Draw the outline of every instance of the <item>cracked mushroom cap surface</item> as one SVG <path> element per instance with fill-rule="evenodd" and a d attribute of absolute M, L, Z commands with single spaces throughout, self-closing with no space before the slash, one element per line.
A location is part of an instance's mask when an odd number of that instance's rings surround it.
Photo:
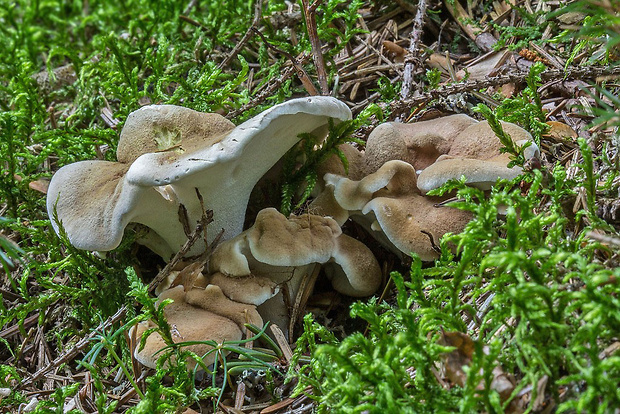
<path fill-rule="evenodd" d="M 96 160 L 73 163 L 61 168 L 52 178 L 48 192 L 47 207 L 55 232 L 62 224 L 71 243 L 79 249 L 104 251 L 111 250 L 119 245 L 128 223 L 141 223 L 155 232 L 160 248 L 156 253 L 166 257 L 179 250 L 202 215 L 203 211 L 195 189 L 202 195 L 206 209 L 214 212 L 209 243 L 224 228 L 224 240 L 241 232 L 249 195 L 257 181 L 299 140 L 299 134 L 317 132 L 324 134 L 329 118 L 339 121 L 350 119 L 351 113 L 345 104 L 331 97 L 310 97 L 296 99 L 277 105 L 236 127 L 220 116 L 169 105 L 149 105 L 130 114 L 121 133 L 118 163 Z M 188 220 L 183 224 L 178 218 L 181 203 L 186 209 Z M 206 246 L 200 241 L 194 245 L 190 254 L 200 253 Z"/>
<path fill-rule="evenodd" d="M 463 130 L 455 140 L 448 154 L 440 156 L 435 163 L 426 168 L 419 174 L 417 184 L 419 189 L 425 193 L 439 187 L 452 179 L 459 179 L 465 175 L 466 183 L 484 190 L 489 190 L 498 179 L 512 180 L 522 173 L 522 168 L 517 166 L 509 168 L 510 154 L 501 152 L 502 145 L 499 139 L 492 130 L 487 121 L 482 121 Z M 526 161 L 534 157 L 540 157 L 539 148 L 533 143 L 531 135 L 526 130 L 512 123 L 502 122 L 502 127 L 510 136 L 517 146 L 530 145 L 523 151 Z"/>
<path fill-rule="evenodd" d="M 380 242 L 393 251 L 406 254 L 415 253 L 423 260 L 432 260 L 438 257 L 436 249 L 442 236 L 448 232 L 460 232 L 471 219 L 471 213 L 446 206 L 438 206 L 442 198 L 424 196 L 416 186 L 416 172 L 410 164 L 399 160 L 393 160 L 386 163 L 378 170 L 357 182 L 338 176 L 326 176 L 337 201 L 352 208 L 349 212 L 352 218 L 371 230 L 371 234 Z"/>
<path fill-rule="evenodd" d="M 162 292 L 158 297 L 158 304 L 167 298 L 174 301 L 164 308 L 164 314 L 171 327 L 172 338 L 175 343 L 190 341 L 203 341 L 210 340 L 219 343 L 226 341 L 234 341 L 242 339 L 245 329 L 243 324 L 247 322 L 262 326 L 262 319 L 253 305 L 238 303 L 226 298 L 220 288 L 214 285 L 208 285 L 205 289 L 195 288 L 185 292 L 184 286 L 180 285 Z M 141 351 L 138 345 L 134 352 L 135 358 L 144 365 L 150 368 L 156 368 L 157 359 L 162 355 L 158 352 L 166 346 L 165 342 L 158 332 L 154 332 L 146 338 L 145 346 Z M 142 335 L 147 330 L 156 326 L 150 321 L 138 323 L 132 330 L 138 344 Z M 194 344 L 186 348 L 200 356 L 204 355 L 213 348 L 206 344 Z M 213 352 L 202 360 L 207 366 L 212 364 L 216 358 Z M 188 360 L 188 366 L 194 367 L 194 360 Z"/>

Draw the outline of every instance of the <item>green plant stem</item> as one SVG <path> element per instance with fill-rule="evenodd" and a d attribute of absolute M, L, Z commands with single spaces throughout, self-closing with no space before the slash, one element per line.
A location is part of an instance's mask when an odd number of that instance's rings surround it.
<path fill-rule="evenodd" d="M 121 359 L 115 351 L 112 345 L 106 341 L 108 340 L 102 339 L 106 342 L 104 344 L 106 348 L 111 354 L 115 360 L 119 365 L 126 377 L 130 382 L 138 395 L 139 395 L 141 399 L 145 398 L 144 392 L 143 394 L 132 375 L 130 374 L 125 365 Z"/>

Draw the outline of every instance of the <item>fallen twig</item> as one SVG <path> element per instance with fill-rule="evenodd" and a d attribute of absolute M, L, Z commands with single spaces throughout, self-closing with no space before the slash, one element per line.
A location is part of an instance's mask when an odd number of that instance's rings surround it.
<path fill-rule="evenodd" d="M 256 29 L 254 30 L 261 38 L 267 47 L 284 56 L 287 57 L 295 69 L 298 77 L 302 83 L 307 92 L 311 95 L 317 95 L 319 94 L 307 73 L 298 59 L 293 56 L 289 53 L 283 50 L 276 47 L 269 42 L 261 32 Z"/>
<path fill-rule="evenodd" d="M 287 80 L 294 75 L 296 71 L 294 66 L 289 66 L 283 70 L 280 76 L 265 86 L 261 92 L 250 102 L 233 111 L 228 112 L 226 115 L 226 119 L 232 119 L 257 106 L 264 102 L 268 98 Z M 304 54 L 296 60 L 301 64 L 305 63 L 309 57 L 308 55 Z"/>
<path fill-rule="evenodd" d="M 475 42 L 477 46 L 486 52 L 492 51 L 493 46 L 497 41 L 494 36 L 487 32 L 470 24 L 471 18 L 460 3 L 457 0 L 453 2 L 444 2 L 445 7 L 454 18 L 457 23 L 469 38 Z"/>
<path fill-rule="evenodd" d="M 218 68 L 221 69 L 225 67 L 229 64 L 231 60 L 235 58 L 250 39 L 258 28 L 262 14 L 262 0 L 256 0 L 255 7 L 255 12 L 253 20 L 250 27 L 242 38 L 235 46 L 225 59 L 218 65 Z"/>
<path fill-rule="evenodd" d="M 148 291 L 151 292 L 165 279 L 191 248 L 202 235 L 207 225 L 213 221 L 213 212 L 209 209 L 203 216 L 196 226 L 189 238 L 176 254 L 149 284 Z"/>
<path fill-rule="evenodd" d="M 402 114 L 407 113 L 413 108 L 420 105 L 435 99 L 453 94 L 479 90 L 480 89 L 503 85 L 508 83 L 523 84 L 529 72 L 520 72 L 496 76 L 485 79 L 466 81 L 468 82 L 450 84 L 425 93 L 418 97 L 406 99 L 401 99 L 391 102 L 388 106 L 394 117 L 398 117 Z M 543 81 L 559 79 L 595 79 L 602 76 L 620 75 L 620 67 L 600 67 L 598 68 L 589 67 L 585 68 L 572 68 L 565 70 L 547 70 L 541 73 L 541 77 Z"/>
<path fill-rule="evenodd" d="M 308 34 L 312 49 L 314 63 L 316 67 L 317 75 L 321 92 L 321 95 L 328 95 L 329 91 L 325 66 L 323 55 L 322 53 L 320 40 L 318 37 L 318 33 L 315 15 L 316 10 L 321 1 L 322 0 L 316 0 L 310 5 L 307 0 L 302 0 L 302 6 L 305 18 Z"/>
<path fill-rule="evenodd" d="M 405 55 L 403 79 L 403 83 L 401 89 L 401 99 L 407 99 L 411 92 L 413 85 L 413 75 L 420 64 L 419 51 L 419 47 L 427 5 L 425 0 L 419 0 L 416 14 L 413 22 L 413 26 L 410 35 L 409 53 Z"/>
<path fill-rule="evenodd" d="M 91 339 L 100 334 L 100 332 L 105 330 L 123 318 L 127 311 L 126 305 L 123 305 L 116 313 L 103 322 L 95 329 L 90 332 L 91 333 L 80 340 L 69 350 L 58 357 L 49 365 L 40 369 L 31 376 L 25 379 L 20 383 L 19 388 L 22 388 L 36 381 L 46 374 L 50 371 L 71 360 L 79 353 L 86 349 L 89 344 Z"/>

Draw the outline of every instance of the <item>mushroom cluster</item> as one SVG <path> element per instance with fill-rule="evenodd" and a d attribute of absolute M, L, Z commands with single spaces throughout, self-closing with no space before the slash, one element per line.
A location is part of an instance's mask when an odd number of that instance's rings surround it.
<path fill-rule="evenodd" d="M 444 205 L 448 197 L 429 197 L 426 193 L 464 175 L 466 183 L 487 190 L 499 179 L 513 179 L 523 172 L 520 167 L 507 167 L 510 161 L 509 154 L 501 152 L 502 144 L 486 121 L 479 122 L 467 115 L 459 114 L 411 124 L 388 122 L 380 125 L 369 134 L 364 154 L 349 146 L 341 147 L 349 161 L 349 175 L 332 159 L 323 166 L 323 179 L 318 186 L 319 192 L 309 208 L 316 213 L 331 216 L 341 225 L 350 217 L 361 224 L 381 243 L 395 253 L 407 255 L 415 252 L 423 260 L 432 260 L 438 257 L 437 246 L 441 237 L 447 232 L 460 232 L 471 218 L 469 213 Z M 524 151 L 526 160 L 539 156 L 538 149 L 527 131 L 514 124 L 502 122 L 503 129 L 519 147 L 528 144 Z"/>
<path fill-rule="evenodd" d="M 259 311 L 265 319 L 277 324 L 287 330 L 291 315 L 291 306 L 295 301 L 304 280 L 313 272 L 315 265 L 322 265 L 335 290 L 349 296 L 360 297 L 372 295 L 380 285 L 381 273 L 378 262 L 368 247 L 354 238 L 344 235 L 338 223 L 331 218 L 310 214 L 286 217 L 273 208 L 268 208 L 260 211 L 253 226 L 235 237 L 217 246 L 211 257 L 209 267 L 210 272 L 233 278 L 252 276 L 265 277 L 278 284 L 280 288 L 278 293 L 259 307 Z"/>
<path fill-rule="evenodd" d="M 213 211 L 212 233 L 192 246 L 191 255 L 200 254 L 223 228 L 223 238 L 207 261 L 196 262 L 188 267 L 193 276 L 160 288 L 159 300 L 172 299 L 164 314 L 173 328 L 175 342 L 207 339 L 219 342 L 242 339 L 246 323 L 261 325 L 267 320 L 277 324 L 287 333 L 295 320 L 292 307 L 312 286 L 317 269 L 321 267 L 336 291 L 357 298 L 374 294 L 381 282 L 381 271 L 375 256 L 365 244 L 341 232 L 341 226 L 350 218 L 359 222 L 388 249 L 400 255 L 418 254 L 424 261 L 436 258 L 438 241 L 446 232 L 460 232 L 471 218 L 470 213 L 443 205 L 446 197 L 430 197 L 426 193 L 453 178 L 466 177 L 466 182 L 487 190 L 499 178 L 514 178 L 522 171 L 517 167 L 508 168 L 509 158 L 500 151 L 502 145 L 487 123 L 460 114 L 413 124 L 386 123 L 378 126 L 370 135 L 364 153 L 347 144 L 341 147 L 349 162 L 348 175 L 336 157 L 320 166 L 316 194 L 307 214 L 286 217 L 271 207 L 259 211 L 252 226 L 243 229 L 250 193 L 257 183 L 306 132 L 325 137 L 329 118 L 338 122 L 352 118 L 347 105 L 329 96 L 289 100 L 264 112 L 236 127 L 220 115 L 202 113 L 172 105 L 149 105 L 130 114 L 122 130 L 117 151 L 117 162 L 83 161 L 62 167 L 53 177 L 48 192 L 47 207 L 55 231 L 62 225 L 71 243 L 81 249 L 105 251 L 117 248 L 128 225 L 139 222 L 150 230 L 141 242 L 166 259 L 179 250 L 206 210 Z M 152 333 L 143 350 L 136 350 L 136 358 L 145 365 L 153 368 L 165 341 L 156 333 Z M 532 141 L 530 134 L 515 125 L 506 123 L 502 126 L 518 146 Z M 154 325 L 145 321 L 133 329 L 138 338 Z M 200 356 L 208 353 L 210 346 L 196 343 L 190 349 Z M 526 157 L 536 157 L 538 149 L 533 144 L 526 148 Z"/>
<path fill-rule="evenodd" d="M 206 274 L 202 273 L 204 265 L 196 262 L 173 276 L 184 284 L 164 288 L 158 296 L 158 304 L 167 299 L 174 300 L 163 311 L 172 328 L 174 342 L 199 341 L 207 339 L 218 342 L 239 340 L 245 332 L 245 322 L 261 326 L 265 319 L 282 327 L 287 337 L 291 320 L 291 305 L 296 299 L 305 280 L 317 264 L 325 266 L 327 274 L 337 292 L 356 297 L 369 296 L 378 288 L 381 280 L 381 273 L 377 260 L 364 244 L 344 234 L 334 219 L 308 214 L 287 218 L 276 210 L 268 207 L 259 213 L 253 226 L 235 237 L 218 245 L 212 254 Z M 136 349 L 134 353 L 137 360 L 147 367 L 155 367 L 160 350 L 167 345 L 158 333 L 153 333 L 147 339 L 144 349 Z M 148 320 L 138 325 L 132 335 L 138 338 L 156 325 Z M 206 355 L 211 348 L 208 344 L 198 343 L 187 347 L 199 356 Z M 206 365 L 213 363 L 213 353 L 203 359 Z M 187 270 L 191 273 L 185 279 L 181 273 Z M 193 367 L 193 361 L 188 361 L 189 366 Z"/>

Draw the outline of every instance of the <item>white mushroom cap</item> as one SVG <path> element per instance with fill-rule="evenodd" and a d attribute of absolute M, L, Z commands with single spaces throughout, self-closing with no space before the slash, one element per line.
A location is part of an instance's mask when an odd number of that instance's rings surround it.
<path fill-rule="evenodd" d="M 158 304 L 167 298 L 174 301 L 164 309 L 164 314 L 171 327 L 171 332 L 175 343 L 190 341 L 203 341 L 210 340 L 220 343 L 227 341 L 241 340 L 245 331 L 244 323 L 252 323 L 258 326 L 262 326 L 262 320 L 255 306 L 234 302 L 226 298 L 219 287 L 209 284 L 205 289 L 195 288 L 185 292 L 185 288 L 181 285 L 165 291 L 158 297 Z M 156 368 L 157 359 L 162 355 L 158 352 L 165 347 L 166 343 L 156 331 L 150 335 L 146 340 L 144 349 L 140 350 L 137 346 L 134 355 L 139 362 L 148 367 Z M 146 330 L 155 327 L 154 322 L 148 321 L 139 324 L 132 328 L 138 341 Z M 195 344 L 186 348 L 200 356 L 212 349 L 208 344 Z M 213 353 L 203 359 L 206 365 L 211 365 L 216 357 Z M 189 361 L 188 366 L 194 367 L 193 361 Z"/>
<path fill-rule="evenodd" d="M 54 209 L 57 209 L 58 216 L 71 243 L 78 248 L 88 250 L 111 250 L 120 243 L 126 225 L 130 222 L 136 222 L 148 226 L 158 235 L 174 232 L 178 224 L 175 220 L 162 220 L 161 217 L 176 217 L 178 210 L 178 204 L 168 201 L 153 187 L 143 188 L 127 185 L 124 178 L 128 165 L 104 161 L 83 161 L 67 165 L 57 171 L 51 181 L 47 198 L 47 210 L 54 228 L 58 233 L 58 224 L 53 218 Z"/>
<path fill-rule="evenodd" d="M 454 142 L 448 154 L 440 156 L 435 163 L 426 168 L 420 173 L 417 183 L 419 189 L 425 193 L 439 187 L 452 179 L 459 179 L 465 175 L 466 183 L 484 190 L 489 190 L 498 179 L 512 180 L 522 173 L 522 169 L 517 166 L 509 168 L 510 154 L 499 151 L 503 146 L 485 120 L 462 131 Z M 531 135 L 519 126 L 509 123 L 502 122 L 503 129 L 512 138 L 516 145 L 520 146 L 531 143 L 523 152 L 526 160 L 539 156 L 539 149 L 532 141 Z"/>
<path fill-rule="evenodd" d="M 194 227 L 203 213 L 195 192 L 196 187 L 204 197 L 206 209 L 214 211 L 213 231 L 209 233 L 209 242 L 224 228 L 224 239 L 229 238 L 241 232 L 250 192 L 260 177 L 298 141 L 300 133 L 324 130 L 329 118 L 340 120 L 350 119 L 351 113 L 346 105 L 330 96 L 295 99 L 273 107 L 233 129 L 228 121 L 212 114 L 203 114 L 184 108 L 156 105 L 145 107 L 131 114 L 123 130 L 119 154 L 119 164 L 100 161 L 88 161 L 71 164 L 60 169 L 51 181 L 47 199 L 48 213 L 51 218 L 55 207 L 72 244 L 83 249 L 104 251 L 114 249 L 120 242 L 127 223 L 136 222 L 148 226 L 170 246 L 170 251 L 175 252 L 187 240 L 183 225 L 176 219 L 180 203 L 186 207 L 190 225 Z M 191 253 L 198 253 L 204 249 L 204 244 L 197 242 Z M 53 228 L 58 232 L 58 223 L 52 219 Z M 134 149 L 131 143 L 135 138 L 137 143 Z"/>

